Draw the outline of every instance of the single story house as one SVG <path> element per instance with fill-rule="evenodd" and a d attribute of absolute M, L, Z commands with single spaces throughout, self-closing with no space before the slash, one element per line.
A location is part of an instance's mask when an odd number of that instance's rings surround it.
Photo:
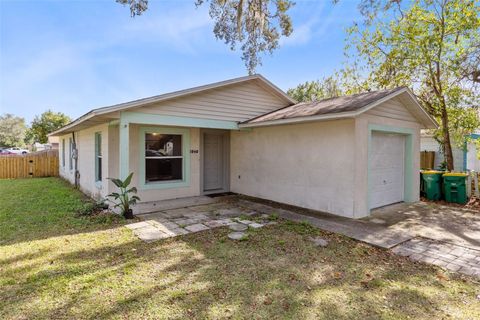
<path fill-rule="evenodd" d="M 299 104 L 261 75 L 253 75 L 92 110 L 64 127 L 52 133 L 60 138 L 60 175 L 73 183 L 77 172 L 78 184 L 83 191 L 94 197 L 104 197 L 115 189 L 107 177 L 125 178 L 130 172 L 134 172 L 133 181 L 143 202 L 228 192 L 233 192 L 353 218 L 367 217 L 371 209 L 403 201 L 410 202 L 419 201 L 420 129 L 425 128 L 436 128 L 436 123 L 422 108 L 408 88 L 377 91 Z"/>
<path fill-rule="evenodd" d="M 480 133 L 478 132 L 470 134 L 470 140 L 465 144 L 464 148 L 460 148 L 452 146 L 453 157 L 454 161 L 454 171 L 473 171 L 480 172 L 480 163 L 479 152 L 476 141 L 480 138 Z M 434 167 L 436 168 L 440 168 L 443 161 L 444 163 L 444 155 L 441 146 L 438 142 L 428 130 L 422 130 L 421 135 L 421 151 L 428 151 L 435 152 Z"/>

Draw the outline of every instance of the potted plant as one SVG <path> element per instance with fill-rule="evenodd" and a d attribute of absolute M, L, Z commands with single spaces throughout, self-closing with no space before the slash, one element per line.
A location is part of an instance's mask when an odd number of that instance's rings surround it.
<path fill-rule="evenodd" d="M 110 180 L 119 188 L 119 192 L 113 192 L 106 197 L 115 199 L 110 201 L 115 204 L 113 208 L 120 207 L 123 216 L 127 219 L 133 219 L 133 212 L 131 206 L 135 205 L 140 198 L 133 194 L 137 194 L 137 189 L 134 187 L 129 188 L 133 174 L 132 171 L 124 181 L 114 178 L 107 178 Z"/>

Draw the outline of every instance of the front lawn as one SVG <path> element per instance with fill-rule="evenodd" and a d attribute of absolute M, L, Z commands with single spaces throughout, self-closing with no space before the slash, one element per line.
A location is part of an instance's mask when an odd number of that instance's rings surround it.
<path fill-rule="evenodd" d="M 438 319 L 480 319 L 480 286 L 477 280 L 444 272 L 437 268 L 416 263 L 344 237 L 321 232 L 305 224 L 295 224 L 283 221 L 253 232 L 246 241 L 234 242 L 227 238 L 227 230 L 219 229 L 151 243 L 142 243 L 116 219 L 78 217 L 75 213 L 82 205 L 82 196 L 57 178 L 26 180 L 0 180 L 0 319 L 155 319 L 214 318 L 253 319 Z M 331 241 L 326 248 L 315 247 L 308 238 L 318 235 Z"/>

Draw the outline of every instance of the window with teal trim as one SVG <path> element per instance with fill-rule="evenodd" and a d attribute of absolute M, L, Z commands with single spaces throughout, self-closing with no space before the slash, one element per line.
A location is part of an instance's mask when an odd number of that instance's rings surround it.
<path fill-rule="evenodd" d="M 183 170 L 184 166 L 184 160 L 182 135 L 178 134 L 164 134 L 155 132 L 151 133 L 145 133 L 145 183 L 154 182 L 177 181 L 183 180 L 184 174 Z"/>
<path fill-rule="evenodd" d="M 102 137 L 101 133 L 95 133 L 95 181 L 98 182 L 102 180 Z"/>

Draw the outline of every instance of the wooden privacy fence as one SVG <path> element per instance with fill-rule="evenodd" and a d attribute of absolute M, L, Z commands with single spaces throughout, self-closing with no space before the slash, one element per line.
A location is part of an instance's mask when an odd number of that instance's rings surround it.
<path fill-rule="evenodd" d="M 58 176 L 59 159 L 58 150 L 47 150 L 39 152 L 22 155 L 6 155 L 0 156 L 0 179 L 18 178 L 37 177 L 41 177 Z"/>
<path fill-rule="evenodd" d="M 435 157 L 435 152 L 433 151 L 421 151 L 420 154 L 420 168 L 423 169 L 434 169 Z"/>

